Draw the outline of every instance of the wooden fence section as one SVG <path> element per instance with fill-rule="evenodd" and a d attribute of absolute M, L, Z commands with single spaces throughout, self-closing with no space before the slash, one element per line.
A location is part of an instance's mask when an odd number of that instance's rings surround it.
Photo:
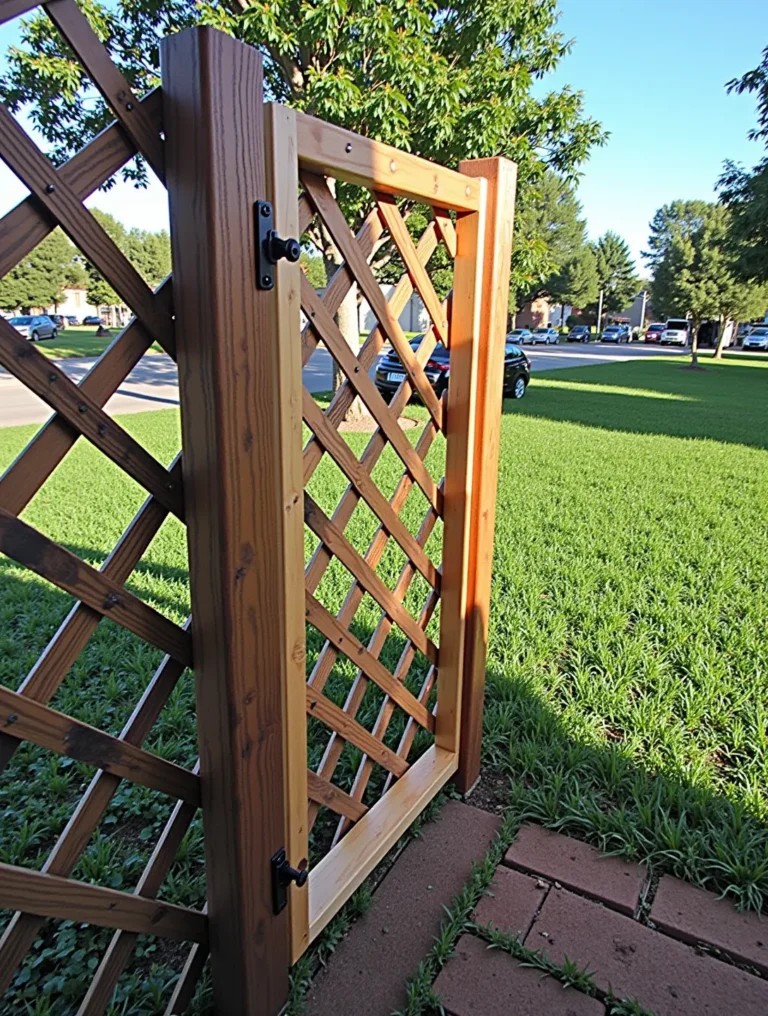
<path fill-rule="evenodd" d="M 64 623 L 16 690 L 0 687 L 0 772 L 24 740 L 98 769 L 40 872 L 0 863 L 0 906 L 13 911 L 0 941 L 0 994 L 6 990 L 50 917 L 115 929 L 77 1014 L 104 1013 L 142 934 L 190 943 L 164 1012 L 184 1013 L 210 953 L 216 1012 L 274 1016 L 287 998 L 289 968 L 448 779 L 470 786 L 479 762 L 505 315 L 515 168 L 499 158 L 462 164 L 459 173 L 262 100 L 259 53 L 211 29 L 191 29 L 162 42 L 163 94 L 135 97 L 73 0 L 51 0 L 44 8 L 114 113 L 116 122 L 57 170 L 0 105 L 0 155 L 30 189 L 30 196 L 0 221 L 0 272 L 8 272 L 59 224 L 136 314 L 78 386 L 0 319 L 0 365 L 50 405 L 54 415 L 0 478 L 0 552 L 78 599 Z M 143 488 L 149 496 L 101 568 L 95 569 L 19 517 L 79 438 L 84 438 Z M 51 701 L 104 616 L 166 653 L 119 737 L 52 709 Z M 169 187 L 174 274 L 153 294 L 82 203 L 138 152 Z M 70 877 L 124 779 L 168 796 L 168 820 L 132 894 Z M 183 453 L 165 468 L 104 411 L 104 405 L 155 340 L 179 363 Z M 169 514 L 187 524 L 192 616 L 182 628 L 124 588 Z M 274 265 L 274 289 L 258 288 L 256 201 L 270 201 L 281 238 L 321 231 L 338 254 L 338 269 L 321 297 L 294 262 Z M 200 762 L 189 770 L 144 748 L 168 699 L 194 664 Z M 208 901 L 203 912 L 158 899 L 181 842 L 202 806 Z M 355 285 L 379 322 L 356 351 L 341 334 L 336 313 Z M 324 407 L 304 387 L 301 372 L 317 349 L 328 351 L 344 381 Z M 309 888 L 291 884 L 285 910 L 275 909 L 274 858 L 283 850 Z M 405 336 L 397 319 L 414 291 L 421 297 L 432 324 L 418 341 Z M 383 296 L 370 262 L 385 243 L 403 271 L 388 300 Z M 342 423 L 357 397 L 366 405 L 374 426 L 364 446 L 342 434 Z M 427 267 L 440 246 L 454 262 L 454 292 L 439 300 Z M 390 399 L 384 400 L 369 373 L 381 354 L 392 351 L 401 378 Z M 447 385 L 437 394 L 432 356 L 440 343 L 451 353 Z M 315 481 L 330 471 L 341 479 L 339 502 L 326 504 Z M 430 222 L 415 241 L 406 217 L 416 205 Z M 0 24 L 36 5 L 0 0 Z M 416 400 L 419 430 L 404 432 L 400 414 Z M 325 740 L 308 768 L 308 730 Z M 338 198 L 336 183 L 358 187 L 356 203 Z M 372 523 L 363 543 L 354 522 L 363 515 Z M 377 619 L 370 630 L 359 621 L 363 610 Z M 315 546 L 305 566 L 304 539 Z M 331 591 L 343 573 L 345 594 Z"/>
<path fill-rule="evenodd" d="M 199 767 L 190 771 L 142 747 L 193 657 L 189 626 L 179 627 L 124 587 L 169 514 L 186 519 L 180 457 L 165 467 L 102 409 L 155 340 L 174 358 L 176 349 L 171 279 L 153 293 L 82 202 L 139 152 L 162 181 L 165 177 L 165 148 L 162 138 L 162 100 L 158 90 L 140 99 L 135 96 L 73 0 L 54 0 L 44 8 L 115 114 L 115 121 L 63 166 L 55 168 L 4 107 L 0 106 L 0 154 L 31 194 L 0 220 L 0 273 L 6 274 L 59 225 L 136 314 L 78 385 L 0 318 L 0 365 L 48 404 L 54 414 L 0 478 L 0 552 L 72 596 L 77 601 L 35 664 L 15 690 L 0 688 L 0 769 L 5 770 L 24 740 L 97 769 L 95 774 L 40 871 L 0 863 L 0 906 L 11 912 L 0 941 L 0 996 L 7 990 L 49 918 L 82 922 L 114 930 L 114 936 L 77 1011 L 83 1016 L 104 1012 L 141 934 L 190 943 L 195 955 L 207 955 L 208 921 L 203 913 L 155 899 L 201 802 Z M 146 490 L 148 497 L 101 568 L 97 570 L 19 518 L 22 512 L 80 438 L 85 439 Z M 166 653 L 119 736 L 112 736 L 48 706 L 104 616 Z M 152 788 L 168 798 L 168 820 L 133 894 L 70 878 L 124 780 Z M 6 0 L 0 6 L 0 22 L 30 10 L 37 5 Z M 174 997 L 188 1000 L 199 967 L 180 978 Z M 166 1012 L 180 1011 L 170 998 Z"/>

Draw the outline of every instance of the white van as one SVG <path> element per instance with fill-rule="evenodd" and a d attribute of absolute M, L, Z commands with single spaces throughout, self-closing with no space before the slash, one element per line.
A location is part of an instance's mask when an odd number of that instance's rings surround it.
<path fill-rule="evenodd" d="M 688 344 L 689 332 L 689 323 L 687 319 L 671 319 L 666 322 L 665 330 L 661 333 L 660 343 L 663 344 L 686 346 Z"/>

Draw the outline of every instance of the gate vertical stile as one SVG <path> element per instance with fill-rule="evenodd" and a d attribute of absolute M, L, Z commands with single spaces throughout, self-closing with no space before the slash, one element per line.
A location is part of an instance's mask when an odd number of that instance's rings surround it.
<path fill-rule="evenodd" d="M 485 685 L 501 417 L 499 410 L 502 399 L 504 352 L 507 327 L 510 269 L 516 186 L 516 165 L 504 157 L 462 161 L 459 168 L 462 174 L 486 180 L 485 230 L 483 268 L 483 288 L 476 383 L 474 442 L 469 554 L 463 613 L 465 620 L 461 705 L 459 765 L 454 782 L 460 793 L 467 793 L 479 778 L 480 770 L 484 691 Z"/>
<path fill-rule="evenodd" d="M 275 1016 L 286 1000 L 291 952 L 290 908 L 273 913 L 271 858 L 298 841 L 295 829 L 287 839 L 287 820 L 300 781 L 293 763 L 302 738 L 286 743 L 286 710 L 296 705 L 296 670 L 303 680 L 304 636 L 301 498 L 301 427 L 299 413 L 300 364 L 297 358 L 298 319 L 290 292 L 298 289 L 298 265 L 280 265 L 276 290 L 257 289 L 256 202 L 270 197 L 268 186 L 278 175 L 266 172 L 261 57 L 256 50 L 211 29 L 197 27 L 162 42 L 163 82 L 186 499 L 212 970 L 216 1010 L 224 1016 Z M 277 217 L 286 223 L 295 214 L 281 196 Z M 276 150 L 284 144 L 275 125 Z M 287 855 L 294 866 L 306 858 Z"/>

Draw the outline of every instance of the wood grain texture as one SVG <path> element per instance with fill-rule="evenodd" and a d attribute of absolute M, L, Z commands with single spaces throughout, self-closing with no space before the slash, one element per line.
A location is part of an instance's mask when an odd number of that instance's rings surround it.
<path fill-rule="evenodd" d="M 278 401 L 281 384 L 280 348 L 271 323 L 275 291 L 257 290 L 254 205 L 266 195 L 261 58 L 257 51 L 211 29 L 196 27 L 162 40 L 162 53 L 167 184 L 169 189 L 192 608 L 214 1003 L 221 1013 L 277 1012 L 286 1000 L 291 956 L 289 912 L 273 915 L 270 859 L 286 842 L 285 684 L 289 670 L 285 575 L 286 526 L 301 521 L 301 511 L 285 513 L 281 500 L 286 436 Z"/>
<path fill-rule="evenodd" d="M 0 144 L 5 162 L 28 188 L 127 304 L 141 319 L 145 326 L 165 349 L 173 346 L 173 322 L 155 301 L 152 292 L 131 263 L 83 205 L 69 185 L 57 175 L 53 166 L 29 138 L 4 105 L 0 104 Z"/>
<path fill-rule="evenodd" d="M 25 740 L 139 784 L 183 800 L 197 808 L 200 803 L 199 779 L 187 770 L 131 744 L 0 686 L 0 725 L 4 732 L 21 740 Z"/>
<path fill-rule="evenodd" d="M 307 814 L 307 741 L 305 703 L 306 627 L 302 608 L 304 555 L 302 441 L 302 376 L 300 285 L 306 278 L 299 264 L 282 259 L 275 267 L 275 299 L 270 302 L 272 317 L 270 328 L 277 345 L 280 481 L 279 496 L 283 514 L 283 609 L 285 614 L 283 656 L 285 663 L 284 685 L 286 813 L 286 850 L 294 866 L 306 866 L 309 856 Z M 272 203 L 275 229 L 281 237 L 301 237 L 298 200 L 299 185 L 294 111 L 271 103 L 265 109 L 265 132 L 268 193 Z M 289 889 L 289 913 L 292 961 L 296 961 L 308 946 L 308 892 L 292 883 Z"/>
<path fill-rule="evenodd" d="M 0 551 L 77 598 L 101 614 L 110 618 L 186 665 L 192 665 L 191 640 L 189 634 L 105 575 L 15 517 L 0 508 Z"/>
<path fill-rule="evenodd" d="M 162 139 L 124 77 L 120 72 L 74 0 L 51 0 L 43 6 L 47 13 L 117 117 L 123 129 L 163 183 L 165 178 L 164 156 Z"/>
<path fill-rule="evenodd" d="M 307 774 L 309 796 L 312 801 L 352 820 L 357 820 L 365 814 L 367 809 L 362 803 L 354 799 L 348 794 L 335 786 L 327 780 L 310 770 Z"/>
<path fill-rule="evenodd" d="M 413 386 L 438 427 L 442 429 L 442 408 L 421 365 L 418 361 L 374 276 L 371 268 L 357 246 L 342 212 L 324 180 L 304 173 L 301 180 L 333 239 L 353 273 L 380 326 L 400 360 Z"/>
<path fill-rule="evenodd" d="M 119 891 L 26 869 L 0 862 L 0 896 L 4 906 L 14 909 L 23 908 L 40 916 L 86 923 L 108 928 L 121 928 L 139 934 L 148 934 L 181 941 L 205 941 L 207 936 L 207 923 L 204 914 L 171 904 L 146 899 Z"/>
<path fill-rule="evenodd" d="M 302 113 L 297 113 L 297 122 L 300 165 L 314 172 L 321 173 L 371 189 L 445 207 L 471 211 L 479 208 L 479 186 L 473 181 L 470 185 L 455 171 Z"/>
<path fill-rule="evenodd" d="M 516 165 L 502 157 L 462 162 L 459 171 L 474 178 L 485 178 L 487 182 L 486 222 L 484 243 L 482 301 L 480 325 L 482 339 L 478 353 L 470 535 L 465 604 L 466 630 L 464 652 L 459 767 L 454 781 L 461 793 L 468 792 L 480 774 L 484 695 L 497 489 L 504 358 L 516 183 Z"/>
<path fill-rule="evenodd" d="M 61 179 L 67 184 L 78 199 L 83 200 L 96 190 L 134 156 L 136 151 L 121 127 L 113 122 L 90 141 L 68 161 L 54 171 L 54 179 Z M 55 228 L 56 222 L 34 196 L 28 196 L 0 219 L 0 277 L 8 272 Z M 161 129 L 161 95 L 159 89 L 155 89 L 139 101 L 143 114 L 158 134 Z"/>
<path fill-rule="evenodd" d="M 342 737 L 370 756 L 386 769 L 398 776 L 402 776 L 408 768 L 407 763 L 369 733 L 365 728 L 329 699 L 309 686 L 306 689 L 306 704 L 308 713 L 328 726 Z"/>
<path fill-rule="evenodd" d="M 0 0 L 0 24 L 4 23 L 33 9 L 39 5 L 35 0 Z"/>
<path fill-rule="evenodd" d="M 121 778 L 101 769 L 94 777 L 41 869 L 47 873 L 66 877 L 71 874 L 121 782 Z M 167 655 L 158 667 L 120 735 L 120 739 L 135 745 L 141 745 L 149 733 L 184 670 L 184 666 Z M 6 990 L 24 957 L 34 942 L 44 921 L 36 915 L 17 911 L 6 926 L 0 944 L 0 994 Z M 15 746 L 21 742 L 3 734 L 3 745 L 10 740 Z"/>
<path fill-rule="evenodd" d="M 324 635 L 335 643 L 341 652 L 356 663 L 358 667 L 402 708 L 426 729 L 434 730 L 434 719 L 405 686 L 399 683 L 387 669 L 371 654 L 365 648 L 354 635 L 337 620 L 317 599 L 307 592 L 306 597 L 307 620 Z"/>
<path fill-rule="evenodd" d="M 387 227 L 391 238 L 400 254 L 407 272 L 429 315 L 438 338 L 448 349 L 449 345 L 449 333 L 447 317 L 424 265 L 421 262 L 410 234 L 393 198 L 386 195 L 376 195 L 378 208 Z"/>
<path fill-rule="evenodd" d="M 0 318 L 0 365 L 51 406 L 73 429 L 77 430 L 117 465 L 183 521 L 184 517 L 182 486 L 170 478 L 164 467 L 118 424 L 84 391 L 76 385 L 58 365 L 47 358 L 27 339 L 23 337 L 4 318 Z"/>
<path fill-rule="evenodd" d="M 446 457 L 444 499 L 443 556 L 440 626 L 440 660 L 435 742 L 438 746 L 452 752 L 458 752 L 459 741 L 467 576 L 470 536 L 470 512 L 475 444 L 474 434 L 478 356 L 481 343 L 480 314 L 485 279 L 483 271 L 485 199 L 485 182 L 481 179 L 482 190 L 480 212 L 459 216 L 457 224 L 457 253 L 455 261 L 451 316 L 450 382 L 447 393 Z"/>
<path fill-rule="evenodd" d="M 410 768 L 403 778 L 356 823 L 345 838 L 322 859 L 310 874 L 310 939 L 314 940 L 338 910 L 451 776 L 457 767 L 457 756 L 434 745 Z"/>

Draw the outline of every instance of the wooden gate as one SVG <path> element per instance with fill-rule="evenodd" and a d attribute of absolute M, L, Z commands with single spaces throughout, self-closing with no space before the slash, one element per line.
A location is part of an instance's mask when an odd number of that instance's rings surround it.
<path fill-rule="evenodd" d="M 92 781 L 41 869 L 0 863 L 0 906 L 13 911 L 0 942 L 0 992 L 7 988 L 50 917 L 115 929 L 78 1014 L 102 1013 L 142 934 L 191 943 L 164 1011 L 184 1012 L 210 950 L 216 1012 L 274 1016 L 286 1000 L 289 968 L 431 799 L 451 777 L 465 791 L 478 776 L 515 169 L 502 158 L 466 162 L 456 172 L 262 100 L 262 61 L 256 51 L 210 29 L 192 29 L 163 41 L 163 89 L 139 101 L 132 93 L 72 0 L 56 0 L 44 6 L 116 114 L 117 122 L 58 171 L 0 106 L 0 154 L 32 193 L 0 222 L 0 274 L 7 272 L 58 224 L 137 314 L 78 386 L 0 318 L 0 365 L 49 404 L 55 415 L 0 478 L 0 551 L 76 598 L 69 615 L 16 690 L 0 687 L 0 758 L 5 769 L 23 740 L 98 768 Z M 150 495 L 117 546 L 98 570 L 30 526 L 19 515 L 81 436 L 139 483 Z M 104 616 L 166 653 L 119 737 L 48 706 Z M 138 150 L 169 187 L 174 277 L 152 293 L 81 202 Z M 170 797 L 170 817 L 133 893 L 71 877 L 123 779 Z M 154 340 L 178 362 L 183 452 L 166 469 L 102 408 Z M 169 512 L 187 525 L 192 617 L 183 628 L 124 588 Z M 142 748 L 169 697 L 192 664 L 195 674 L 199 762 L 194 768 Z M 280 238 L 299 238 L 319 227 L 337 253 L 338 269 L 321 296 L 294 261 L 265 262 L 258 238 L 265 207 Z M 200 805 L 204 822 L 207 907 L 199 908 L 155 899 Z M 354 352 L 342 336 L 335 316 L 354 283 L 379 322 Z M 318 349 L 338 363 L 344 381 L 328 401 L 318 401 L 304 388 L 303 371 Z M 426 266 L 440 245 L 453 262 L 454 288 L 445 302 L 436 295 Z M 410 343 L 397 320 L 414 291 L 430 316 L 423 339 Z M 404 272 L 386 297 L 370 265 L 384 243 Z M 370 375 L 381 354 L 390 351 L 401 379 L 387 403 Z M 357 396 L 374 419 L 370 436 L 343 435 L 339 428 Z M 447 394 L 434 393 L 429 362 L 438 342 L 450 352 Z M 404 218 L 415 205 L 428 211 L 428 225 L 414 243 Z M 404 431 L 398 419 L 416 396 L 417 429 Z M 4 0 L 0 21 L 35 6 Z M 354 200 L 337 201 L 337 186 L 355 185 Z M 358 220 L 354 234 L 342 208 L 355 207 Z"/>

